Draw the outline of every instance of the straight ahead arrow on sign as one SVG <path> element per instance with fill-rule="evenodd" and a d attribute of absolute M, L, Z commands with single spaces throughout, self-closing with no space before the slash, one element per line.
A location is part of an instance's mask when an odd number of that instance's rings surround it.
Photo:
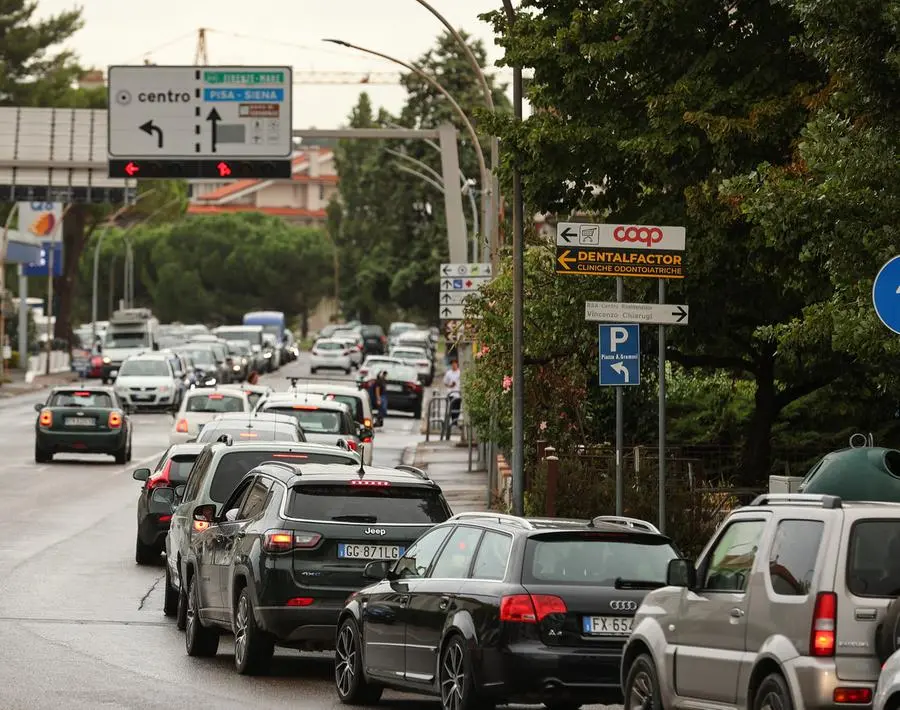
<path fill-rule="evenodd" d="M 592 322 L 611 322 L 638 323 L 652 325 L 688 325 L 689 309 L 687 305 L 673 304 L 654 304 L 607 302 L 596 302 L 586 301 L 585 306 L 585 320 Z"/>

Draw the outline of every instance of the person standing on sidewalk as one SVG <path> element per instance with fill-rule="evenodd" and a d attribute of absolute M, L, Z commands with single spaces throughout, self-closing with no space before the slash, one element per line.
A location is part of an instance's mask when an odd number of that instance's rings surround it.
<path fill-rule="evenodd" d="M 458 360 L 454 357 L 450 363 L 450 368 L 445 374 L 443 382 L 448 391 L 447 396 L 451 419 L 451 426 L 456 426 L 461 408 L 461 398 L 460 385 L 461 375 Z"/>

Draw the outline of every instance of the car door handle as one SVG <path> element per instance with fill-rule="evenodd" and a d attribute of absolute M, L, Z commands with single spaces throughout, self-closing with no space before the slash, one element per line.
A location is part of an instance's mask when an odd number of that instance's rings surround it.
<path fill-rule="evenodd" d="M 445 597 L 441 597 L 439 604 L 439 611 L 446 611 L 449 606 L 451 601 L 449 597 L 443 596 Z"/>
<path fill-rule="evenodd" d="M 409 606 L 408 605 L 410 601 L 410 596 L 408 595 L 402 595 L 399 599 L 400 605 L 403 607 Z"/>
<path fill-rule="evenodd" d="M 738 619 L 744 616 L 743 610 L 739 608 L 732 608 L 730 611 L 730 616 L 733 618 Z"/>

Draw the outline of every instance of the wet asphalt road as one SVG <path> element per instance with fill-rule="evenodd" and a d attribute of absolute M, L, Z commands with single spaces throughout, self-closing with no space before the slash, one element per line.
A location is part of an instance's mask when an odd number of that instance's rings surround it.
<path fill-rule="evenodd" d="M 89 710 L 110 709 L 170 710 L 179 707 L 325 710 L 340 707 L 333 689 L 331 654 L 278 650 L 270 675 L 258 678 L 241 677 L 234 672 L 231 639 L 224 636 L 216 659 L 192 659 L 185 655 L 183 635 L 162 613 L 163 567 L 139 567 L 134 563 L 135 504 L 140 484 L 131 478 L 132 469 L 155 462 L 166 447 L 172 420 L 168 414 L 135 414 L 132 464 L 117 466 L 110 457 L 58 456 L 52 464 L 40 465 L 33 463 L 35 403 L 44 400 L 45 392 L 0 401 L 0 653 L 0 710 Z M 397 465 L 405 449 L 420 440 L 418 428 L 407 414 L 389 418 L 376 437 L 375 464 Z M 440 705 L 423 697 L 387 692 L 378 707 L 436 710 Z M 285 375 L 309 376 L 304 357 L 263 380 L 277 389 L 286 389 Z"/>

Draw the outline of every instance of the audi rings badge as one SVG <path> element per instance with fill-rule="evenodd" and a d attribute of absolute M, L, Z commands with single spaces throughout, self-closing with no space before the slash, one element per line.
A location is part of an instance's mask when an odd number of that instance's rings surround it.
<path fill-rule="evenodd" d="M 614 600 L 610 602 L 610 608 L 615 611 L 636 611 L 638 607 L 638 603 L 634 601 L 622 600 Z"/>
<path fill-rule="evenodd" d="M 645 244 L 648 248 L 655 244 L 659 243 L 663 237 L 663 231 L 658 227 L 636 226 L 617 226 L 613 231 L 613 237 L 618 242 L 636 243 Z"/>

